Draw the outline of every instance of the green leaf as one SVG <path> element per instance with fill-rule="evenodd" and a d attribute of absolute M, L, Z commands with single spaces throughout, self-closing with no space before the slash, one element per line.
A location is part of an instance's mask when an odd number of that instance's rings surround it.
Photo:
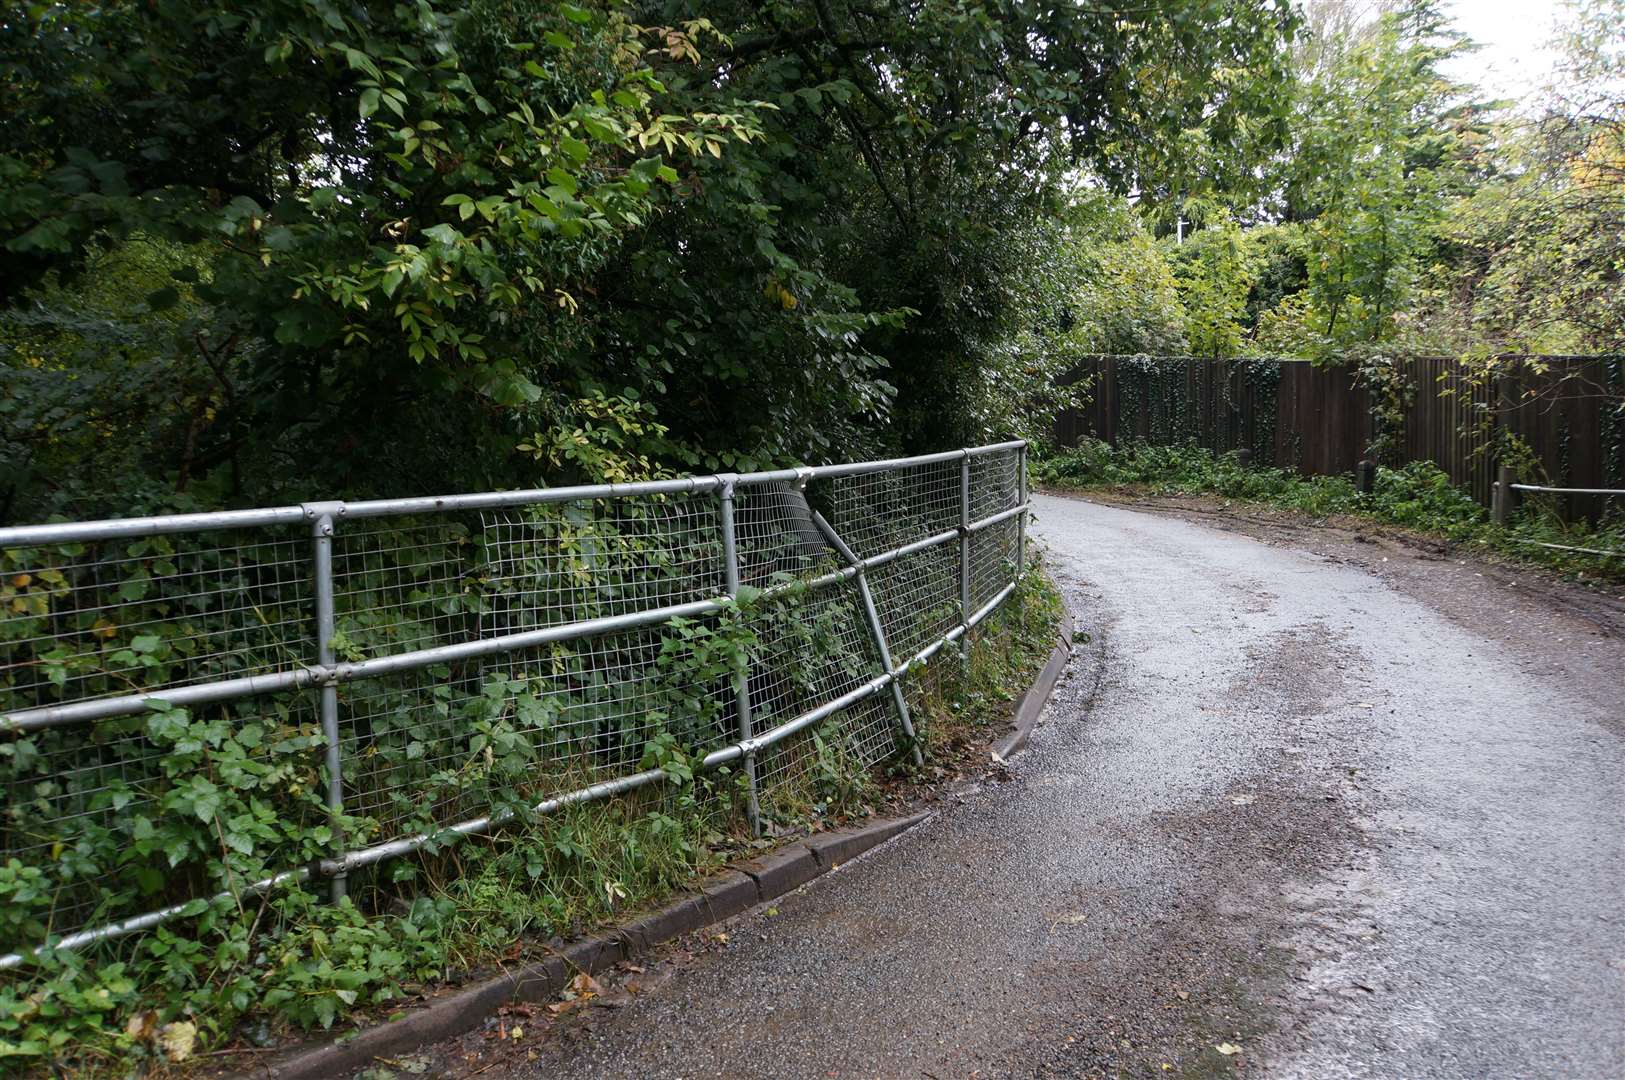
<path fill-rule="evenodd" d="M 560 142 L 560 148 L 571 161 L 577 164 L 585 163 L 590 151 L 587 143 L 571 136 L 564 136 Z"/>
<path fill-rule="evenodd" d="M 578 190 L 577 182 L 574 177 L 560 168 L 554 167 L 547 171 L 547 178 L 556 186 L 561 189 L 567 194 L 572 196 L 576 194 Z"/>

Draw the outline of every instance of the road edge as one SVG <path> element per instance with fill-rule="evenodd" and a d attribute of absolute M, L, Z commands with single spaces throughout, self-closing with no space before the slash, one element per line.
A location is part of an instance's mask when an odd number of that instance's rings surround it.
<path fill-rule="evenodd" d="M 1043 669 L 1018 703 L 1012 716 L 1011 731 L 992 745 L 992 753 L 996 758 L 1007 761 L 1025 748 L 1036 725 L 1073 654 L 1074 619 L 1063 595 L 1061 603 L 1061 615 L 1057 641 Z"/>
<path fill-rule="evenodd" d="M 643 955 L 665 942 L 707 927 L 794 890 L 933 816 L 926 810 L 909 816 L 881 820 L 859 827 L 820 833 L 767 855 L 739 862 L 704 880 L 654 913 L 572 943 L 549 956 L 454 989 L 398 1018 L 315 1046 L 292 1050 L 281 1061 L 262 1063 L 227 1075 L 229 1080 L 325 1080 L 369 1066 L 381 1057 L 394 1057 L 474 1029 L 501 1006 L 516 1001 L 534 1002 L 552 999 L 578 972 L 591 974 Z"/>

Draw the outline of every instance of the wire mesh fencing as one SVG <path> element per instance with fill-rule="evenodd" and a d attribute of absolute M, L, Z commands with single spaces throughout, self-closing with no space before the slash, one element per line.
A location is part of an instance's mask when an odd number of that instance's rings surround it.
<path fill-rule="evenodd" d="M 38 946 L 74 947 L 201 912 L 214 898 L 264 893 L 289 883 L 323 878 L 340 897 L 350 873 L 450 839 L 669 779 L 651 745 L 679 746 L 701 768 L 735 767 L 745 776 L 753 828 L 758 800 L 799 775 L 814 730 L 863 767 L 917 747 L 901 682 L 911 667 L 968 636 L 1013 590 L 1024 560 L 1025 443 L 1015 442 L 908 459 L 619 485 L 278 508 L 0 529 L 0 967 L 17 966 Z"/>

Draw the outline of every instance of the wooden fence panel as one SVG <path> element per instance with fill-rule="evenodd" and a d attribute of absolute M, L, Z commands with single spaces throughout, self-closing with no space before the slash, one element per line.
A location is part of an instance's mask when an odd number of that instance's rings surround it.
<path fill-rule="evenodd" d="M 1088 403 L 1059 415 L 1052 426 L 1058 444 L 1069 447 L 1090 436 L 1115 445 L 1194 443 L 1220 454 L 1248 446 L 1256 463 L 1292 468 L 1309 475 L 1350 474 L 1371 449 L 1374 431 L 1371 396 L 1350 367 L 1320 367 L 1303 360 L 1216 360 L 1194 357 L 1101 356 L 1089 359 L 1067 378 L 1093 378 Z M 1491 458 L 1497 430 L 1514 433 L 1531 447 L 1554 486 L 1619 487 L 1625 483 L 1625 421 L 1618 404 L 1625 396 L 1625 357 L 1539 358 L 1497 387 L 1470 383 L 1458 361 L 1443 356 L 1406 359 L 1405 371 L 1415 389 L 1391 463 L 1431 461 L 1487 505 L 1497 463 Z M 1560 508 L 1566 515 L 1594 517 L 1605 510 L 1603 498 L 1573 496 Z"/>

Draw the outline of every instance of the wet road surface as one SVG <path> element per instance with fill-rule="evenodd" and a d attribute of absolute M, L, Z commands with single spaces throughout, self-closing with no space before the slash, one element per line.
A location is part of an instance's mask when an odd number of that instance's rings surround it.
<path fill-rule="evenodd" d="M 1472 567 L 1438 559 L 1405 588 L 1307 544 L 1272 545 L 1177 519 L 1035 495 L 1036 527 L 1083 632 L 1088 631 L 1029 749 L 1006 774 L 952 799 L 931 821 L 767 908 L 738 917 L 697 950 L 655 961 L 620 1007 L 583 1010 L 492 1076 L 781 1077 L 988 1076 L 1625 1077 L 1625 650 L 1619 637 L 1473 577 Z"/>

